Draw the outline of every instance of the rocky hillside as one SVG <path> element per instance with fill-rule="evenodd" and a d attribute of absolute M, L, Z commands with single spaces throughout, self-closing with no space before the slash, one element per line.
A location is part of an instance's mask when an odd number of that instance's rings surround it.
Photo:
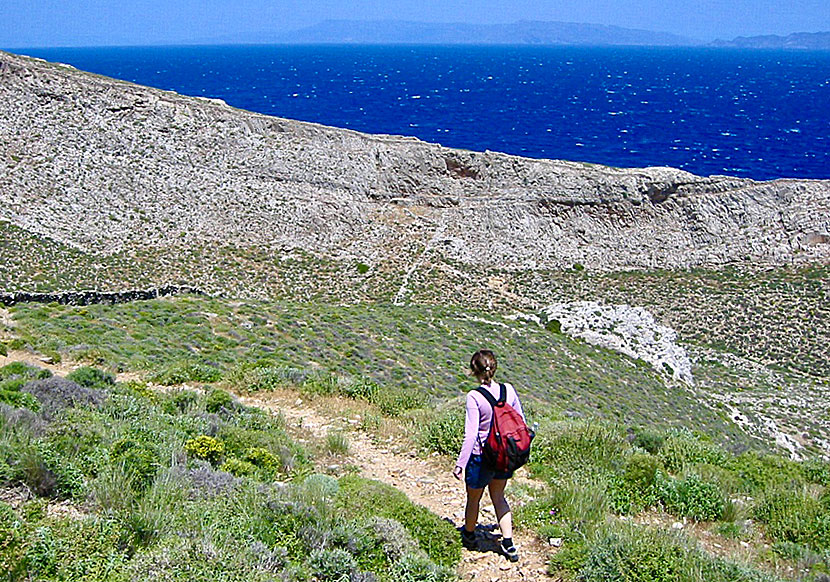
<path fill-rule="evenodd" d="M 781 180 L 763 183 L 721 176 L 701 177 L 670 168 L 624 169 L 450 149 L 409 138 L 364 134 L 240 111 L 219 102 L 189 97 L 80 72 L 69 67 L 0 52 L 0 221 L 84 254 L 99 257 L 153 251 L 175 255 L 179 249 L 231 245 L 279 257 L 292 250 L 327 259 L 360 261 L 370 266 L 387 263 L 406 267 L 427 249 L 432 259 L 448 263 L 514 269 L 556 269 L 581 264 L 592 270 L 718 266 L 727 264 L 784 265 L 830 259 L 830 181 Z"/>

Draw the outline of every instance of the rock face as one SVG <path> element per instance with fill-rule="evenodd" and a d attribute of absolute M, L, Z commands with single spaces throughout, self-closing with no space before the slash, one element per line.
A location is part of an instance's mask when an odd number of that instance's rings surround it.
<path fill-rule="evenodd" d="M 233 242 L 238 247 L 297 249 L 332 258 L 408 262 L 412 253 L 426 248 L 448 261 L 510 269 L 561 268 L 580 264 L 592 269 L 714 267 L 725 264 L 778 265 L 810 261 L 827 262 L 830 255 L 830 181 L 781 180 L 763 183 L 721 176 L 701 177 L 670 168 L 623 169 L 449 149 L 410 138 L 365 134 L 240 111 L 215 101 L 182 96 L 77 71 L 73 68 L 0 52 L 0 219 L 92 254 L 105 255 L 137 248 Z"/>
<path fill-rule="evenodd" d="M 553 304 L 544 309 L 541 323 L 558 328 L 563 333 L 647 362 L 655 369 L 689 385 L 693 385 L 692 364 L 685 350 L 676 344 L 677 334 L 673 329 L 657 324 L 652 314 L 643 308 L 624 305 L 605 305 L 591 301 Z"/>

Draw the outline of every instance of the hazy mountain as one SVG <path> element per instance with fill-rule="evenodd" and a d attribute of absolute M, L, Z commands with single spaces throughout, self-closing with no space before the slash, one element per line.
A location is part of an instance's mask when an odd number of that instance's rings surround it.
<path fill-rule="evenodd" d="M 830 32 L 820 32 L 812 33 L 803 32 L 790 34 L 786 36 L 769 35 L 746 37 L 738 37 L 732 40 L 715 40 L 710 46 L 741 48 L 766 49 L 820 50 L 830 50 Z"/>
<path fill-rule="evenodd" d="M 461 23 L 432 23 L 397 21 L 369 21 L 329 20 L 306 28 L 274 36 L 273 42 L 293 44 L 464 44 L 503 45 L 696 45 L 698 41 L 670 33 L 641 30 L 594 24 L 534 21 L 521 21 L 509 24 L 481 25 Z"/>

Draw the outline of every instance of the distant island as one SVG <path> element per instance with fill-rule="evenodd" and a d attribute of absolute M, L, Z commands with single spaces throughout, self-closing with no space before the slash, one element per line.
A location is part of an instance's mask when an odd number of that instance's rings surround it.
<path fill-rule="evenodd" d="M 595 24 L 537 21 L 523 21 L 507 24 L 482 25 L 462 23 L 432 23 L 401 21 L 374 21 L 328 20 L 309 27 L 271 37 L 272 42 L 291 44 L 418 44 L 441 45 L 595 45 L 660 46 L 692 46 L 704 44 L 699 41 L 671 33 L 642 30 Z"/>
<path fill-rule="evenodd" d="M 773 35 L 767 35 L 747 37 L 738 37 L 730 41 L 722 40 L 716 40 L 709 46 L 736 48 L 769 49 L 814 50 L 830 50 L 830 32 L 818 32 L 814 33 L 800 32 L 785 36 Z"/>

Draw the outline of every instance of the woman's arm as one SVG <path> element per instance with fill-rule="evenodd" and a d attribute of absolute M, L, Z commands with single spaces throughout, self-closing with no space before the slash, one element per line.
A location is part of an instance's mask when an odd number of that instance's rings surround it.
<path fill-rule="evenodd" d="M 473 392 L 469 392 L 466 397 L 465 412 L 465 427 L 464 440 L 456 464 L 456 471 L 459 467 L 463 470 L 466 466 L 468 462 L 478 435 L 480 416 L 480 412 L 478 403 L 474 397 Z"/>

